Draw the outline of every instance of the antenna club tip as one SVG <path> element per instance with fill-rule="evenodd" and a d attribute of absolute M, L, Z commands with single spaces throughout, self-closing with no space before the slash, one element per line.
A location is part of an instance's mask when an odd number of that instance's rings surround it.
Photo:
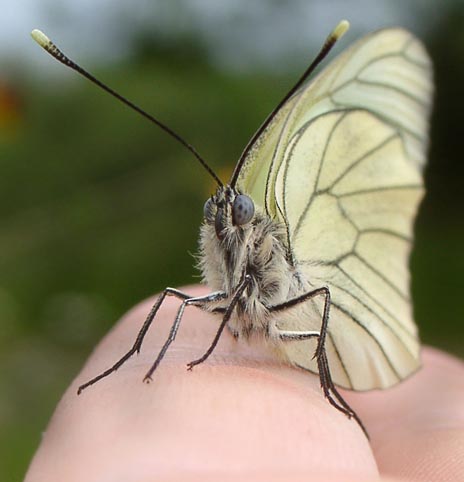
<path fill-rule="evenodd" d="M 31 37 L 43 48 L 47 48 L 51 43 L 50 39 L 41 31 L 37 29 L 33 29 L 31 33 Z"/>
<path fill-rule="evenodd" d="M 335 28 L 332 33 L 332 36 L 337 40 L 341 38 L 346 32 L 349 28 L 350 24 L 347 20 L 343 19 L 338 24 Z"/>

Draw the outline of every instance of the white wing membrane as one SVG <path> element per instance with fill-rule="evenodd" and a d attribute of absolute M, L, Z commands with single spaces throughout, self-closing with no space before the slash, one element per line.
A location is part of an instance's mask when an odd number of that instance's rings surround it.
<path fill-rule="evenodd" d="M 423 193 L 422 171 L 427 143 L 427 128 L 432 90 L 430 61 L 421 44 L 409 33 L 399 29 L 380 31 L 362 39 L 332 62 L 312 83 L 302 88 L 281 110 L 251 150 L 239 175 L 237 186 L 252 196 L 257 204 L 265 207 L 267 213 L 287 224 L 288 244 L 297 266 L 312 287 L 329 286 L 332 298 L 327 349 L 333 379 L 338 385 L 359 390 L 388 387 L 414 372 L 419 366 L 419 345 L 409 297 L 409 276 L 408 265 L 414 217 Z M 278 320 L 278 327 L 287 330 L 317 330 L 321 323 L 321 306 L 317 303 L 309 303 L 301 317 Z M 314 341 L 294 341 L 282 346 L 290 362 L 314 371 L 318 369 L 312 359 Z"/>

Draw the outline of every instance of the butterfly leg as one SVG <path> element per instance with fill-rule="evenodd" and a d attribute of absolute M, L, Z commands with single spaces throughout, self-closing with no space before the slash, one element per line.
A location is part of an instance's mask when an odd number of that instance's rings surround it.
<path fill-rule="evenodd" d="M 221 336 L 224 329 L 231 317 L 234 309 L 239 301 L 240 297 L 252 279 L 250 275 L 246 275 L 243 280 L 239 285 L 234 294 L 231 301 L 227 307 L 224 313 L 223 319 L 219 328 L 212 343 L 208 349 L 202 357 L 187 364 L 189 370 L 193 370 L 193 367 L 204 362 L 211 354 L 214 350 Z"/>
<path fill-rule="evenodd" d="M 206 310 L 207 304 L 218 301 L 225 298 L 226 294 L 223 292 L 215 292 L 208 295 L 199 297 L 189 297 L 183 301 L 179 308 L 167 339 L 160 351 L 156 359 L 145 376 L 144 381 L 149 383 L 152 379 L 152 375 L 157 368 L 163 358 L 171 343 L 175 340 L 182 317 L 186 307 L 192 305 L 200 308 Z"/>
<path fill-rule="evenodd" d="M 136 353 L 139 353 L 145 336 L 153 321 L 166 296 L 174 296 L 180 299 L 185 300 L 189 299 L 194 300 L 196 299 L 178 290 L 171 288 L 166 288 L 158 298 L 150 311 L 141 328 L 131 349 L 124 355 L 111 367 L 82 385 L 78 389 L 78 395 L 85 389 L 114 372 L 126 362 L 130 357 Z M 217 293 L 213 293 L 212 295 L 217 295 Z"/>
<path fill-rule="evenodd" d="M 350 418 L 353 417 L 359 425 L 367 437 L 369 438 L 366 430 L 358 415 L 356 413 L 341 396 L 332 380 L 329 367 L 325 345 L 328 326 L 330 306 L 330 290 L 326 287 L 322 287 L 304 294 L 300 296 L 269 308 L 271 313 L 282 311 L 310 300 L 317 296 L 324 296 L 324 307 L 320 332 L 312 331 L 305 332 L 285 331 L 279 331 L 279 336 L 282 341 L 295 341 L 309 339 L 317 337 L 318 341 L 314 357 L 317 361 L 320 383 L 325 396 L 330 404 Z"/>

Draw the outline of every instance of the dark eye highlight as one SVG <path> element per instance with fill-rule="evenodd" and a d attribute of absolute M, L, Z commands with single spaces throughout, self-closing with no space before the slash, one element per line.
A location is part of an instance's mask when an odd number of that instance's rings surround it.
<path fill-rule="evenodd" d="M 232 207 L 232 211 L 233 221 L 235 225 L 243 225 L 251 221 L 253 218 L 255 210 L 253 200 L 248 196 L 240 194 L 235 199 Z"/>

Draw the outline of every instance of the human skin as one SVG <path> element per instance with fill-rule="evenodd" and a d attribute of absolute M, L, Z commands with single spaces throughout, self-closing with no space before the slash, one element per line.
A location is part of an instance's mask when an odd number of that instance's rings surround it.
<path fill-rule="evenodd" d="M 279 363 L 264 347 L 236 341 L 226 330 L 211 358 L 191 371 L 186 371 L 186 363 L 201 356 L 213 339 L 218 326 L 218 319 L 191 306 L 186 310 L 178 335 L 149 385 L 141 381 L 165 339 L 179 303 L 175 298 L 167 298 L 145 340 L 140 354 L 134 356 L 116 372 L 77 395 L 78 386 L 107 368 L 130 348 L 153 300 L 143 302 L 128 313 L 102 341 L 64 395 L 51 420 L 27 473 L 26 482 L 187 481 L 348 481 L 403 480 L 464 481 L 464 363 L 432 348 L 423 348 L 423 368 L 404 382 L 388 390 L 359 393 L 343 391 L 343 395 L 364 422 L 370 435 L 369 442 L 356 423 L 332 407 L 323 397 L 317 376 Z M 206 288 L 197 286 L 184 289 L 194 295 L 206 294 Z"/>

